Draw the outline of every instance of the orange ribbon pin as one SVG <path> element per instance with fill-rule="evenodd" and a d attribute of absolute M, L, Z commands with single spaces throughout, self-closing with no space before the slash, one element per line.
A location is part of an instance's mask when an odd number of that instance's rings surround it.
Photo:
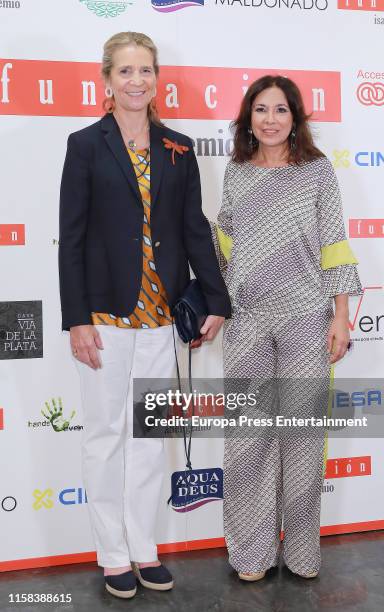
<path fill-rule="evenodd" d="M 166 149 L 172 149 L 172 162 L 174 166 L 175 164 L 175 154 L 176 152 L 182 155 L 186 152 L 190 150 L 188 146 L 181 145 L 166 138 L 162 138 Z"/>

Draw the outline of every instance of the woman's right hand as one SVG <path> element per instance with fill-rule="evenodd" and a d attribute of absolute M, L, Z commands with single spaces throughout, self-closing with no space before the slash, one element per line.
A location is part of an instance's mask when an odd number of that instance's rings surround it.
<path fill-rule="evenodd" d="M 72 352 L 75 358 L 87 365 L 95 370 L 102 367 L 98 349 L 102 350 L 103 346 L 101 338 L 96 326 L 92 325 L 78 325 L 70 328 L 70 343 Z"/>

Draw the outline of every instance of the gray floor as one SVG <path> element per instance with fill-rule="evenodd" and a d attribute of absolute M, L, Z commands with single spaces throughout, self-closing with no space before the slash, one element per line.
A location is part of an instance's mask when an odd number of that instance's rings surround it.
<path fill-rule="evenodd" d="M 117 599 L 105 592 L 100 569 L 94 564 L 73 565 L 53 568 L 4 573 L 0 575 L 0 612 L 9 612 L 18 609 L 24 612 L 47 610 L 54 612 L 98 612 L 104 610 L 129 610 L 141 612 L 203 612 L 207 611 L 238 612 L 258 611 L 265 612 L 310 612 L 320 610 L 330 612 L 384 612 L 384 531 L 321 538 L 323 564 L 319 577 L 313 580 L 305 580 L 293 575 L 283 566 L 270 571 L 265 579 L 257 583 L 245 583 L 240 581 L 228 565 L 225 549 L 220 549 L 163 555 L 162 560 L 173 573 L 176 585 L 173 591 L 166 593 L 154 592 L 140 587 L 134 599 L 127 601 Z M 71 593 L 73 603 L 57 604 L 29 603 L 9 604 L 9 593 Z"/>

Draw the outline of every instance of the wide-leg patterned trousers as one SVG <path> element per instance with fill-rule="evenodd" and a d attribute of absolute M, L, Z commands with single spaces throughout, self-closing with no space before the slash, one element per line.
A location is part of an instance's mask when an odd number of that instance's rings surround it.
<path fill-rule="evenodd" d="M 288 566 L 294 573 L 305 574 L 318 571 L 321 563 L 320 548 L 320 511 L 323 474 L 324 435 L 306 435 L 296 430 L 269 433 L 265 427 L 263 433 L 232 431 L 226 436 L 224 460 L 224 528 L 230 563 L 237 571 L 248 572 L 263 571 L 278 564 L 281 551 Z M 330 372 L 329 357 L 327 353 L 327 335 L 333 314 L 331 307 L 328 311 L 314 312 L 288 317 L 275 316 L 245 312 L 235 316 L 226 325 L 224 336 L 224 369 L 226 380 L 244 378 L 261 382 L 276 379 L 279 389 L 277 410 L 268 404 L 276 400 L 269 384 L 260 384 L 259 388 L 263 389 L 256 409 L 248 409 L 247 416 L 272 416 L 276 414 L 299 417 L 326 414 Z M 284 538 L 281 550 L 280 532 L 283 526 Z"/>

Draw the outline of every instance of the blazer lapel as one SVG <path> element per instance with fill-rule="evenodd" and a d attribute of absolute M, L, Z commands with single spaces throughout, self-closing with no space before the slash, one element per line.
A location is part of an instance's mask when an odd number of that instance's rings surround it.
<path fill-rule="evenodd" d="M 102 118 L 101 123 L 102 128 L 107 143 L 120 166 L 132 190 L 136 197 L 137 204 L 142 206 L 142 199 L 138 185 L 137 179 L 129 154 L 127 150 L 119 128 L 115 119 L 112 114 L 107 114 Z"/>
<path fill-rule="evenodd" d="M 151 123 L 150 130 L 150 182 L 151 204 L 151 208 L 154 206 L 159 190 L 162 178 L 165 149 L 162 139 L 164 134 L 163 128 L 155 124 Z"/>

